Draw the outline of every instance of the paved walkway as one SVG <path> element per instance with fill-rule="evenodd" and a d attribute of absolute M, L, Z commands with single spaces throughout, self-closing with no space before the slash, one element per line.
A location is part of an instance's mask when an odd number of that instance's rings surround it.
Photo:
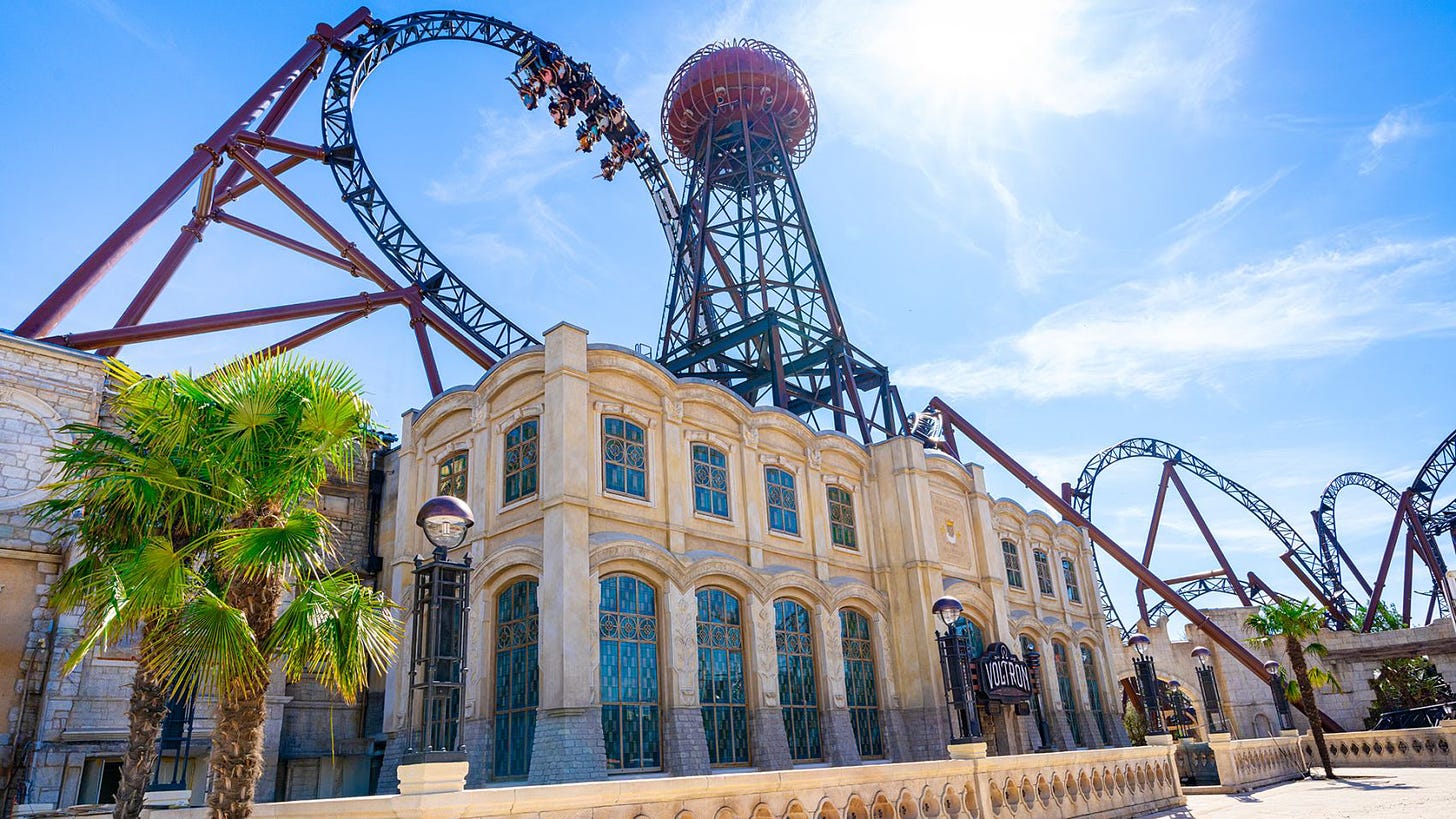
<path fill-rule="evenodd" d="M 1338 779 L 1329 781 L 1320 778 L 1280 784 L 1241 794 L 1188 796 L 1188 807 L 1146 815 L 1171 819 L 1190 819 L 1252 817 L 1289 817 L 1299 819 L 1374 819 L 1378 817 L 1450 817 L 1456 814 L 1456 770 L 1445 768 L 1388 768 L 1374 769 L 1338 768 Z"/>

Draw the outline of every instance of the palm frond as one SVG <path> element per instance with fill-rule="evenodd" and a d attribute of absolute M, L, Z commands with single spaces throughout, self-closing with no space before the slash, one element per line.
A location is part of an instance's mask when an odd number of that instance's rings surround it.
<path fill-rule="evenodd" d="M 143 659 L 163 683 L 169 696 L 190 697 L 200 693 L 218 693 L 224 686 L 236 691 L 255 691 L 267 683 L 267 664 L 243 612 L 231 606 L 210 588 L 199 586 L 192 591 L 186 604 L 164 623 L 159 625 Z"/>
<path fill-rule="evenodd" d="M 313 508 L 294 508 L 280 526 L 262 526 L 228 530 L 219 533 L 217 540 L 217 555 L 222 566 L 245 577 L 255 577 L 261 574 L 298 572 L 307 575 L 323 572 L 326 559 L 332 555 L 331 536 L 334 526 L 324 515 Z"/>
<path fill-rule="evenodd" d="M 371 669 L 381 669 L 392 660 L 402 629 L 394 614 L 397 607 L 382 593 L 366 587 L 350 572 L 340 571 L 300 583 L 296 595 L 283 611 L 270 634 L 266 653 L 272 657 L 281 657 L 288 679 L 295 680 L 307 672 L 352 704 L 358 692 L 367 685 Z"/>

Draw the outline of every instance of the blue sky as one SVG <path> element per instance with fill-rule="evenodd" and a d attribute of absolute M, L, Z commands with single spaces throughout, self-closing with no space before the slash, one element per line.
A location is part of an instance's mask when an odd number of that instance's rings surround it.
<path fill-rule="evenodd" d="M 1159 437 L 1186 448 L 1261 495 L 1312 541 L 1309 512 L 1329 478 L 1348 470 L 1367 470 L 1402 488 L 1453 426 L 1450 356 L 1456 323 L 1456 7 L 1432 3 L 840 3 L 461 4 L 529 27 L 587 62 L 654 135 L 663 88 L 682 59 L 711 40 L 746 35 L 775 43 L 800 62 L 817 94 L 821 136 L 799 177 L 852 340 L 889 365 L 910 406 L 940 393 L 1052 485 L 1073 479 L 1094 452 L 1131 436 Z M 351 4 L 258 2 L 226 13 L 204 3 L 59 0 L 10 8 L 0 123 L 2 326 L 12 327 L 321 22 L 344 18 Z M 502 79 L 512 65 L 504 53 L 447 43 L 400 54 L 372 76 L 355 109 L 362 143 L 389 196 L 430 246 L 506 314 L 536 333 L 563 319 L 587 327 L 597 342 L 655 342 L 669 258 L 650 203 L 631 171 L 607 185 L 542 112 L 524 112 Z M 150 315 L 158 319 L 358 293 L 364 284 L 215 225 Z M 304 349 L 359 369 L 386 424 L 429 397 L 402 312 L 387 310 Z M 187 203 L 170 213 L 64 324 L 69 331 L 108 327 L 185 220 Z M 1134 550 L 1144 541 L 1159 465 L 1152 461 L 1117 465 L 1099 480 L 1096 520 Z M 1280 588 L 1292 588 L 1273 538 L 1239 508 L 1199 485 L 1190 487 L 1240 572 L 1255 570 Z M 296 331 L 277 326 L 128 348 L 124 357 L 142 369 L 203 368 Z M 1390 517 L 1377 501 L 1352 489 L 1340 496 L 1340 533 L 1372 574 Z M 1167 576 L 1211 567 L 1188 515 L 1170 506 L 1154 565 Z M 286 179 L 362 246 L 368 246 L 322 166 L 303 166 Z M 305 238 L 306 229 L 263 196 L 234 207 L 238 215 Z M 317 142 L 319 93 L 313 88 L 281 135 Z M 472 382 L 479 372 L 437 340 L 446 383 Z M 992 493 L 1025 499 L 1028 493 L 991 469 Z M 1128 579 L 1113 571 L 1108 581 L 1131 612 Z M 416 9 L 393 1 L 371 7 L 383 19 Z"/>

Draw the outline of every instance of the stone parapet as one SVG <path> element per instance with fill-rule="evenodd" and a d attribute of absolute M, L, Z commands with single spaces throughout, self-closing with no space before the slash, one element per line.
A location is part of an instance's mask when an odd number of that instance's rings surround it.
<path fill-rule="evenodd" d="M 1129 817 L 1186 805 L 1169 748 L 1142 747 L 1013 756 L 665 778 L 614 778 L 597 782 L 473 790 L 411 796 L 381 796 L 256 805 L 256 817 L 446 817 L 460 819 L 526 814 L 542 819 L 590 816 L 606 819 L 709 817 L 897 816 L 902 819 L 1012 815 L 1019 817 Z M 203 819 L 205 809 L 168 810 L 166 819 Z"/>
<path fill-rule="evenodd" d="M 1211 734 L 1208 745 L 1214 756 L 1220 785 L 1197 789 L 1201 792 L 1239 792 L 1308 776 L 1309 762 L 1302 749 L 1301 738 L 1297 736 L 1234 740 L 1226 733 Z"/>
<path fill-rule="evenodd" d="M 1424 728 L 1336 733 L 1325 735 L 1333 767 L 1456 767 L 1456 721 L 1444 721 L 1438 727 Z M 1312 764 L 1318 764 L 1318 755 L 1311 736 L 1300 739 Z"/>

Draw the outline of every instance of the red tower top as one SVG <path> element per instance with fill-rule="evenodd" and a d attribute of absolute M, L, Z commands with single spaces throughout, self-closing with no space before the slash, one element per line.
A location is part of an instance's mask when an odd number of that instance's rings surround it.
<path fill-rule="evenodd" d="M 817 115 L 812 91 L 802 71 L 788 56 L 774 46 L 756 40 L 746 39 L 708 45 L 694 53 L 675 73 L 665 96 L 662 112 L 662 130 L 669 157 L 680 170 L 687 172 L 693 163 L 698 132 L 715 114 L 721 123 L 726 114 L 736 120 L 746 116 L 750 127 L 764 123 L 765 118 L 776 120 L 785 150 L 794 166 L 799 165 L 812 149 L 817 130 Z"/>

